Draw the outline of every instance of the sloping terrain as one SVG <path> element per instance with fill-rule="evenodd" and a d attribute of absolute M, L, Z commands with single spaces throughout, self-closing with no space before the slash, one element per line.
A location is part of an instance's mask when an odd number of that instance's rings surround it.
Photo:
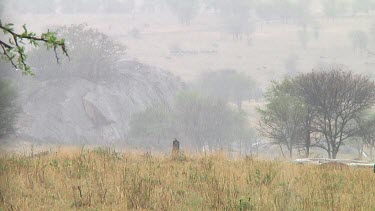
<path fill-rule="evenodd" d="M 45 141 L 49 143 L 80 144 L 108 144 L 126 140 L 129 121 L 132 113 L 142 110 L 153 103 L 159 103 L 170 104 L 174 95 L 183 85 L 178 78 L 169 73 L 165 70 L 143 64 L 133 60 L 123 60 L 117 64 L 118 71 L 104 80 L 95 82 L 77 77 L 72 78 L 48 80 L 43 82 L 28 78 L 28 83 L 31 84 L 27 90 L 23 90 L 20 97 L 20 103 L 22 111 L 16 127 L 16 135 L 17 139 L 36 142 Z"/>

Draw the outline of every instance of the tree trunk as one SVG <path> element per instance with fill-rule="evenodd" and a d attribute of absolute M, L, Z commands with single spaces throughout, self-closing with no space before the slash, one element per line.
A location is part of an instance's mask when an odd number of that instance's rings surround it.
<path fill-rule="evenodd" d="M 290 159 L 293 159 L 293 148 L 291 146 L 289 150 L 290 155 Z"/>
<path fill-rule="evenodd" d="M 242 100 L 238 99 L 237 102 L 237 106 L 238 110 L 242 110 Z"/>
<path fill-rule="evenodd" d="M 285 155 L 283 151 L 282 146 L 283 145 L 279 144 L 280 149 L 283 157 L 286 159 Z"/>
<path fill-rule="evenodd" d="M 330 142 L 332 143 L 331 147 L 332 155 L 332 159 L 336 159 L 339 148 L 338 150 L 338 144 L 337 144 L 335 139 L 334 139 Z"/>
<path fill-rule="evenodd" d="M 331 160 L 332 156 L 331 151 L 332 153 L 331 148 L 331 141 L 328 140 L 327 137 L 326 135 L 327 149 L 328 156 Z"/>
<path fill-rule="evenodd" d="M 332 159 L 331 150 L 329 149 L 327 150 L 328 156 L 329 157 L 327 158 Z"/>
<path fill-rule="evenodd" d="M 307 131 L 306 136 L 305 146 L 306 150 L 306 158 L 310 157 L 309 156 L 309 152 L 311 144 L 311 142 L 310 131 Z"/>
<path fill-rule="evenodd" d="M 332 158 L 330 146 L 329 144 L 328 147 L 327 151 L 329 159 L 331 159 Z"/>
<path fill-rule="evenodd" d="M 338 149 L 334 148 L 332 150 L 332 159 L 336 159 L 338 151 Z"/>
<path fill-rule="evenodd" d="M 305 153 L 306 158 L 309 158 L 310 150 L 309 152 L 310 148 L 311 147 L 306 147 L 306 155 Z"/>
<path fill-rule="evenodd" d="M 291 160 L 293 157 L 293 147 L 292 140 L 289 140 L 289 143 L 288 141 L 286 145 L 289 152 L 289 156 Z"/>
<path fill-rule="evenodd" d="M 363 151 L 364 145 L 365 144 L 361 141 L 360 145 L 358 147 L 358 151 L 359 155 L 358 153 L 358 157 L 361 161 L 363 159 L 363 155 L 364 149 Z"/>

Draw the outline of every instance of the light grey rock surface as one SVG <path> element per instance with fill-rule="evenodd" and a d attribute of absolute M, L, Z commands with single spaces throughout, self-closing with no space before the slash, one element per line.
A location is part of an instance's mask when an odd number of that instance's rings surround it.
<path fill-rule="evenodd" d="M 32 90 L 22 91 L 20 99 L 22 111 L 16 125 L 16 139 L 31 141 L 38 143 L 79 144 L 110 144 L 126 141 L 131 115 L 144 109 L 154 103 L 160 103 L 171 104 L 175 94 L 183 87 L 183 83 L 176 77 L 164 70 L 143 64 L 133 60 L 123 60 L 116 64 L 117 71 L 104 79 L 93 82 L 89 80 L 76 77 L 33 82 Z"/>

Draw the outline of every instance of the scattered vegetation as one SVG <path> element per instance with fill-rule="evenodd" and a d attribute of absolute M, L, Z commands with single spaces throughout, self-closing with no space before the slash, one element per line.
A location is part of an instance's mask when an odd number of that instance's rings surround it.
<path fill-rule="evenodd" d="M 9 210 L 60 210 L 79 209 L 102 210 L 371 210 L 375 205 L 373 198 L 375 192 L 373 171 L 370 169 L 338 168 L 332 165 L 320 166 L 307 166 L 288 163 L 260 161 L 248 157 L 236 160 L 230 160 L 222 153 L 206 155 L 185 155 L 184 159 L 172 159 L 167 155 L 157 155 L 136 153 L 132 152 L 122 153 L 106 149 L 66 151 L 61 149 L 55 153 L 32 157 L 24 155 L 8 154 L 0 158 L 0 209 Z"/>
<path fill-rule="evenodd" d="M 133 115 L 130 124 L 130 137 L 136 141 L 132 141 L 142 148 L 155 148 L 161 150 L 169 148 L 169 140 L 173 137 L 184 140 L 184 145 L 192 149 L 196 149 L 199 151 L 203 149 L 209 150 L 226 149 L 231 149 L 233 143 L 240 142 L 251 142 L 254 136 L 253 131 L 248 126 L 246 120 L 246 114 L 230 107 L 226 102 L 219 100 L 206 97 L 195 92 L 185 91 L 176 96 L 175 102 L 171 107 L 164 105 L 155 105 L 139 113 Z"/>

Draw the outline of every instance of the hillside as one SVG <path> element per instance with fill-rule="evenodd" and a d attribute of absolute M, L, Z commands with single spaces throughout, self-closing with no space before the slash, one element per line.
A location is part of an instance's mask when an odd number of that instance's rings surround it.
<path fill-rule="evenodd" d="M 286 24 L 278 21 L 274 22 L 257 22 L 255 32 L 250 36 L 239 40 L 233 39 L 232 35 L 223 31 L 221 26 L 215 14 L 205 13 L 195 18 L 190 25 L 180 25 L 172 14 L 165 13 L 149 14 L 137 13 L 132 15 L 21 15 L 14 19 L 20 26 L 24 23 L 40 31 L 52 26 L 85 23 L 111 36 L 128 47 L 128 55 L 145 63 L 164 68 L 186 81 L 195 79 L 200 73 L 225 68 L 233 68 L 247 73 L 257 80 L 262 87 L 266 86 L 270 80 L 283 78 L 286 74 L 296 74 L 287 69 L 287 62 L 294 62 L 296 72 L 306 72 L 310 71 L 319 64 L 332 63 L 343 64 L 353 71 L 372 74 L 372 70 L 375 65 L 375 57 L 372 53 L 373 39 L 369 39 L 369 52 L 362 54 L 354 50 L 349 36 L 351 31 L 358 30 L 370 33 L 372 25 L 372 15 L 345 17 L 332 20 L 323 17 L 317 18 L 318 28 L 309 27 L 304 35 L 302 28 L 294 24 Z M 305 48 L 302 40 L 306 42 Z"/>
<path fill-rule="evenodd" d="M 154 104 L 163 104 L 168 105 L 172 103 L 175 93 L 183 87 L 183 83 L 177 77 L 162 69 L 132 60 L 122 60 L 116 66 L 116 71 L 108 72 L 106 77 L 96 81 L 91 81 L 82 77 L 74 76 L 41 80 L 37 78 L 19 76 L 15 81 L 20 88 L 19 100 L 20 110 L 15 127 L 15 134 L 7 141 L 12 144 L 24 141 L 34 144 L 100 144 L 105 145 L 123 143 L 127 140 L 130 119 L 132 114 L 140 111 Z"/>

